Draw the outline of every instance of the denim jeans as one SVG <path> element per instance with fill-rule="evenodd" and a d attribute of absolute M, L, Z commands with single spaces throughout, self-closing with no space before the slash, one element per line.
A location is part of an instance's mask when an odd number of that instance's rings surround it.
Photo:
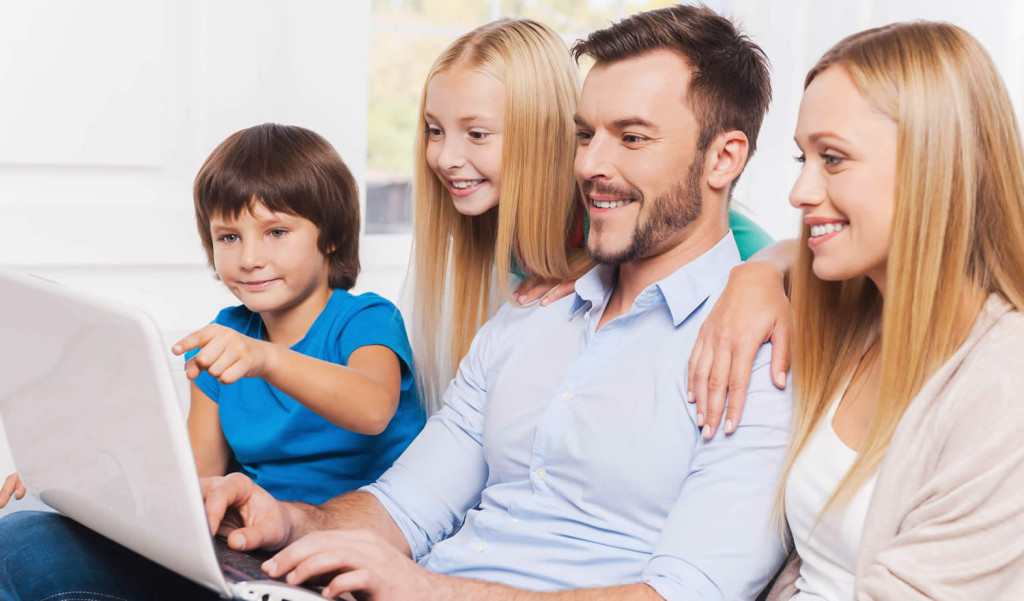
<path fill-rule="evenodd" d="M 219 598 L 216 594 L 185 579 L 56 513 L 22 511 L 0 518 L 0 598 L 4 601 L 153 601 L 211 600 Z"/>

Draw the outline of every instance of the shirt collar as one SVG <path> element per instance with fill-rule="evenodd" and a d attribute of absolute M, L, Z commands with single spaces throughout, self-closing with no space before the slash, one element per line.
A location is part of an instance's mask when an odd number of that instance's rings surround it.
<path fill-rule="evenodd" d="M 714 293 L 720 290 L 732 267 L 742 262 L 732 233 L 730 230 L 716 245 L 702 255 L 646 289 L 634 301 L 634 305 L 667 303 L 675 327 L 679 325 Z M 612 292 L 616 266 L 603 264 L 594 267 L 575 283 L 576 295 L 570 310 L 570 317 L 589 304 L 592 307 L 601 307 Z"/>

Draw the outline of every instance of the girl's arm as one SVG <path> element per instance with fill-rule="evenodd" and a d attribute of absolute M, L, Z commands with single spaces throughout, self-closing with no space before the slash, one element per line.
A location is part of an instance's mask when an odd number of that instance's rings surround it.
<path fill-rule="evenodd" d="M 193 381 L 191 385 L 191 404 L 187 423 L 192 449 L 198 472 L 200 477 L 225 476 L 232 454 L 221 427 L 217 403 L 210 399 Z"/>
<path fill-rule="evenodd" d="M 766 342 L 772 342 L 771 373 L 776 387 L 785 388 L 789 363 L 789 344 L 791 324 L 790 306 L 786 293 L 788 276 L 796 260 L 798 240 L 784 240 L 765 247 L 746 262 L 733 268 L 726 287 L 700 329 L 688 366 L 688 400 L 697 403 L 698 425 L 704 427 L 703 438 L 712 438 L 720 423 L 728 394 L 728 409 L 725 416 L 726 434 L 734 431 L 740 419 L 754 359 L 759 347 Z"/>

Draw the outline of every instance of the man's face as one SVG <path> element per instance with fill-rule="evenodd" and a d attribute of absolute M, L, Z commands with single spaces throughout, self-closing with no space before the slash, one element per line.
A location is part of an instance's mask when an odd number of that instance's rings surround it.
<path fill-rule="evenodd" d="M 703 160 L 696 152 L 699 127 L 695 116 L 685 101 L 692 70 L 680 55 L 668 50 L 656 50 L 637 57 L 611 63 L 595 65 L 588 74 L 583 87 L 577 121 L 579 141 L 575 161 L 576 177 L 583 193 L 591 223 L 587 250 L 597 261 L 616 264 L 656 255 L 675 246 L 685 238 L 685 228 L 700 216 Z"/>

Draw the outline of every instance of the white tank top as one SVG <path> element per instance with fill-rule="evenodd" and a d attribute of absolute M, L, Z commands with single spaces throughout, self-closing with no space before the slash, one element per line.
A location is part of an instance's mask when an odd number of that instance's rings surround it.
<path fill-rule="evenodd" d="M 820 512 L 849 470 L 857 456 L 857 452 L 846 446 L 839 438 L 832 426 L 833 417 L 839 402 L 838 398 L 828 410 L 795 462 L 786 482 L 785 499 L 785 512 L 796 550 L 802 561 L 799 577 L 795 584 L 798 592 L 792 597 L 792 601 L 848 601 L 853 598 L 854 580 L 861 537 L 868 507 L 877 476 L 873 474 L 842 510 L 832 508 L 818 521 Z"/>

